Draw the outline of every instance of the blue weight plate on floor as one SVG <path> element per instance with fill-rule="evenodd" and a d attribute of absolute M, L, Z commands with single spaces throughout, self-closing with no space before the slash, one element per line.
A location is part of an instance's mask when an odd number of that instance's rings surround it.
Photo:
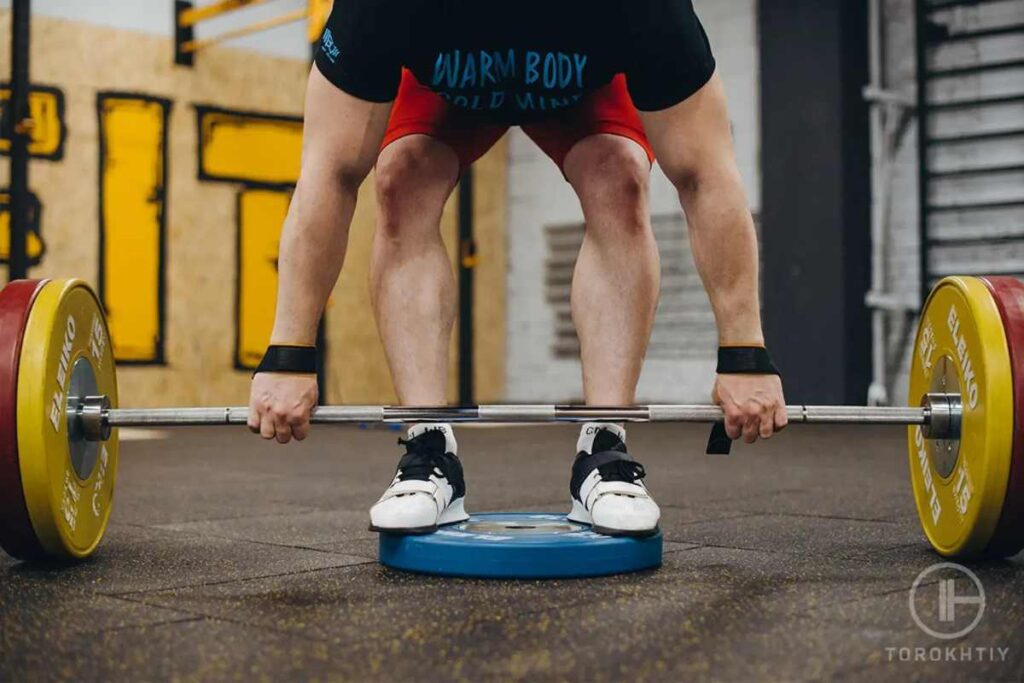
<path fill-rule="evenodd" d="M 381 533 L 379 543 L 379 562 L 391 568 L 421 573 L 460 577 L 520 579 L 588 577 L 617 574 L 659 567 L 662 561 L 662 532 L 647 538 L 610 537 L 591 532 L 589 526 L 569 521 L 562 513 L 489 513 L 474 515 L 467 521 L 442 527 L 432 534 L 406 536 Z"/>

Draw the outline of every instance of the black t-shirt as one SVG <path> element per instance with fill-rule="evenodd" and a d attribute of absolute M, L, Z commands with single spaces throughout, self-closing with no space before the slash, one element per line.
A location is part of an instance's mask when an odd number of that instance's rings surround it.
<path fill-rule="evenodd" d="M 314 60 L 324 76 L 343 91 L 366 101 L 385 102 L 395 98 L 403 66 L 409 68 L 419 81 L 455 105 L 507 123 L 528 123 L 575 104 L 585 95 L 608 83 L 617 73 L 624 73 L 633 102 L 640 111 L 662 110 L 684 100 L 707 82 L 716 67 L 708 40 L 690 0 L 336 0 Z"/>

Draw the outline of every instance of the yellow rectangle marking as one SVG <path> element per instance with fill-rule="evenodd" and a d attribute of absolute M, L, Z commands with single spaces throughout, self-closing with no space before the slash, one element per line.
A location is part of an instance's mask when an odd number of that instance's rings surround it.
<path fill-rule="evenodd" d="M 223 180 L 263 186 L 290 186 L 296 183 L 300 170 L 302 135 L 302 120 L 296 117 L 281 117 L 203 108 L 198 108 L 200 138 L 199 161 L 199 174 L 201 180 Z"/>
<path fill-rule="evenodd" d="M 29 112 L 32 123 L 29 152 L 34 157 L 56 160 L 61 158 L 65 131 L 63 117 L 64 105 L 62 92 L 54 87 L 32 87 L 29 96 Z M 4 115 L 9 116 L 10 112 L 6 110 L 11 93 L 9 87 L 2 87 L 0 91 L 0 107 L 4 108 Z M 8 154 L 10 150 L 10 139 L 0 137 L 0 154 Z"/>
<path fill-rule="evenodd" d="M 253 189 L 241 192 L 239 196 L 238 215 L 238 277 L 236 335 L 236 365 L 241 368 L 256 369 L 269 343 L 274 317 L 278 277 L 277 264 L 280 234 L 288 210 L 291 192 Z"/>
<path fill-rule="evenodd" d="M 100 94 L 98 101 L 100 121 L 101 263 L 101 293 L 107 311 L 116 360 L 144 363 L 163 363 L 163 258 L 167 120 L 170 107 L 168 102 L 149 97 Z"/>
<path fill-rule="evenodd" d="M 45 246 L 40 234 L 39 219 L 40 208 L 38 200 L 34 195 L 30 195 L 30 212 L 29 229 L 26 239 L 27 254 L 31 265 L 38 264 L 45 250 Z M 8 263 L 10 256 L 10 232 L 11 228 L 10 195 L 6 192 L 0 192 L 0 263 Z"/>

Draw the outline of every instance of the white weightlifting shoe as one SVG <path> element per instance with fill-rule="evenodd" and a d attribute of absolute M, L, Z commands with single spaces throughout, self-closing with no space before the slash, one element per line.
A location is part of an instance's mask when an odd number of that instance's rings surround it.
<path fill-rule="evenodd" d="M 643 483 L 645 472 L 643 466 L 629 458 L 625 444 L 625 430 L 616 424 L 588 423 L 583 425 L 577 447 L 578 454 L 573 465 L 570 486 L 572 509 L 567 518 L 573 521 L 591 525 L 593 531 L 606 535 L 644 537 L 657 533 L 660 510 Z"/>
<path fill-rule="evenodd" d="M 370 530 L 398 534 L 425 534 L 434 532 L 440 526 L 466 520 L 470 517 L 464 510 L 465 486 L 462 466 L 457 456 L 457 446 L 450 424 L 421 424 L 408 429 L 408 440 L 399 439 L 399 443 L 406 446 L 407 451 L 400 461 L 393 481 L 377 503 L 370 509 Z"/>

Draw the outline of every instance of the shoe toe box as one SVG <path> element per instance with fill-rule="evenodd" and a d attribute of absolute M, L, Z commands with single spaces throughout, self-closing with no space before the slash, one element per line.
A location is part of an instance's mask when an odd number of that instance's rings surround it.
<path fill-rule="evenodd" d="M 426 494 L 417 492 L 401 494 L 384 499 L 373 506 L 370 511 L 371 525 L 377 528 L 384 529 L 415 529 L 434 526 L 437 522 L 438 512 L 437 505 L 433 497 Z"/>
<path fill-rule="evenodd" d="M 633 495 L 622 493 L 608 493 L 601 496 L 595 501 L 591 510 L 594 525 L 605 528 L 626 531 L 639 531 L 652 530 L 657 527 L 660 516 L 660 510 L 657 504 L 649 496 L 641 494 Z"/>

